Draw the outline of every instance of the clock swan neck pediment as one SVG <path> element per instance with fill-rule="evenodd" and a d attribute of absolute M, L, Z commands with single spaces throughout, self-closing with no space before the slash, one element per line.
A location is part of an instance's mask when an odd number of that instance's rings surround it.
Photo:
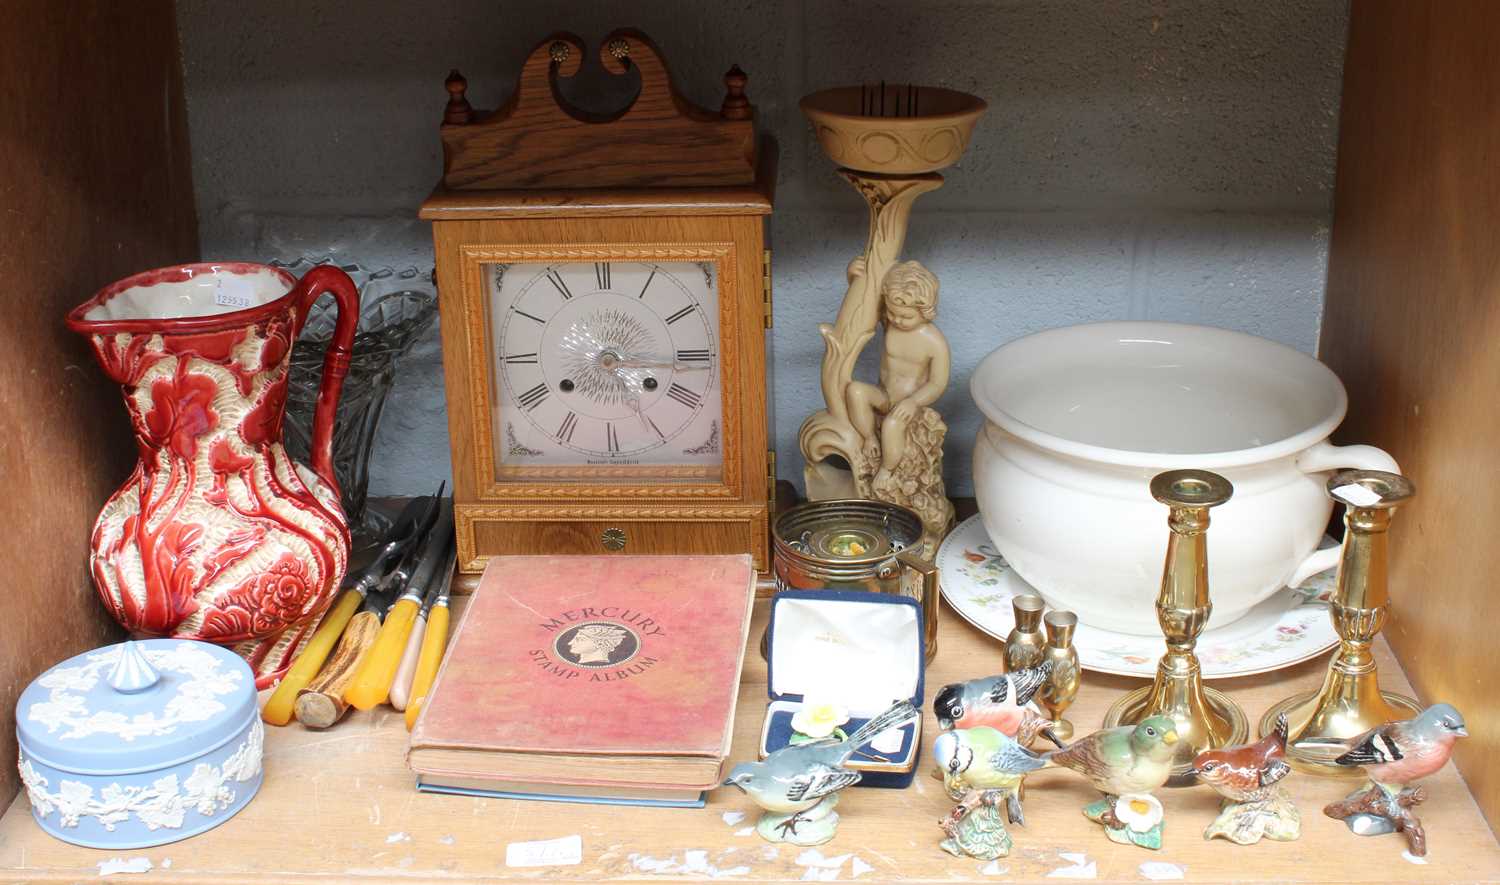
<path fill-rule="evenodd" d="M 603 69 L 613 76 L 639 75 L 639 91 L 629 103 L 614 113 L 598 114 L 574 106 L 559 90 L 559 81 L 575 77 L 584 62 L 585 44 L 577 35 L 559 32 L 543 40 L 528 54 L 510 97 L 497 110 L 486 113 L 471 110 L 464 95 L 467 83 L 456 70 L 444 84 L 450 99 L 440 132 L 444 148 L 443 188 L 448 191 L 591 188 L 742 187 L 753 186 L 758 177 L 754 111 L 744 94 L 747 77 L 736 65 L 725 74 L 726 98 L 720 112 L 697 107 L 677 90 L 661 52 L 647 36 L 633 29 L 619 29 L 606 36 L 597 50 Z"/>

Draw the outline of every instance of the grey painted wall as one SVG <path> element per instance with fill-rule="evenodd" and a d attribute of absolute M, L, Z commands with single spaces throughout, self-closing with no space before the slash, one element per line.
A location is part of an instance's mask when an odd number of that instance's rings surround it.
<path fill-rule="evenodd" d="M 1322 308 L 1347 10 L 1345 0 L 1237 2 L 1100 2 L 1093 0 L 874 3 L 855 0 L 777 0 L 529 3 L 290 0 L 185 0 L 178 4 L 203 254 L 212 258 L 289 259 L 305 253 L 376 265 L 432 265 L 429 231 L 413 212 L 441 173 L 437 133 L 448 68 L 463 69 L 476 107 L 492 107 L 505 97 L 523 55 L 551 30 L 568 29 L 592 42 L 617 25 L 639 26 L 662 46 L 681 88 L 701 104 L 717 108 L 728 63 L 743 65 L 764 126 L 781 140 L 780 183 L 772 228 L 776 293 L 774 427 L 782 479 L 801 480 L 797 427 L 818 404 L 819 322 L 831 320 L 843 291 L 844 265 L 864 245 L 863 203 L 835 174 L 796 110 L 798 97 L 821 87 L 885 78 L 949 86 L 979 94 L 991 104 L 963 161 L 947 173 L 948 185 L 918 201 L 906 253 L 937 271 L 943 285 L 939 321 L 954 350 L 953 386 L 939 406 L 951 425 L 946 467 L 951 493 L 969 494 L 969 455 L 980 418 L 967 393 L 970 370 L 990 349 L 1028 332 L 1079 322 L 1131 318 L 1202 322 L 1262 335 L 1313 352 Z M 449 474 L 449 451 L 436 331 L 404 366 L 379 435 L 371 488 L 374 493 L 423 493 Z"/>

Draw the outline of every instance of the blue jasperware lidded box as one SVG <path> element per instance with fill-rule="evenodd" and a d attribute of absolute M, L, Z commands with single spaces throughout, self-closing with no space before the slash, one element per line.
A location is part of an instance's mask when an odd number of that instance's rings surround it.
<path fill-rule="evenodd" d="M 254 677 L 246 662 L 229 650 L 202 641 L 150 639 L 108 646 L 73 657 L 44 672 L 21 695 L 17 705 L 19 768 L 35 819 L 46 832 L 68 843 L 97 848 L 144 848 L 178 841 L 214 827 L 236 814 L 258 792 L 262 779 L 263 726 L 258 716 Z"/>

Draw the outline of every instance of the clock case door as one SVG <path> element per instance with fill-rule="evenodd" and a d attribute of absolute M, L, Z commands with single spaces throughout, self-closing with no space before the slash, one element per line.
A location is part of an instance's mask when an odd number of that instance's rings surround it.
<path fill-rule="evenodd" d="M 767 570 L 767 415 L 765 377 L 764 217 L 771 210 L 769 197 L 748 189 L 730 201 L 698 203 L 715 214 L 645 214 L 654 211 L 682 212 L 679 205 L 600 206 L 574 197 L 551 206 L 534 195 L 435 195 L 423 206 L 422 217 L 433 220 L 454 484 L 455 519 L 461 571 L 480 572 L 491 554 L 648 554 L 749 553 L 760 571 Z M 713 261 L 719 283 L 719 365 L 722 396 L 722 474 L 711 481 L 642 480 L 640 468 L 598 468 L 598 480 L 498 481 L 495 475 L 495 383 L 487 308 L 486 263 Z M 631 215 L 578 215 L 602 210 Z"/>

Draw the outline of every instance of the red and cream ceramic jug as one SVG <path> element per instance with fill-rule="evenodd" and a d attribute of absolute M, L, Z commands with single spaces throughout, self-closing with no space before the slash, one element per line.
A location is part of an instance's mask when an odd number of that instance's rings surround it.
<path fill-rule="evenodd" d="M 204 640 L 230 646 L 249 661 L 261 688 L 279 678 L 333 595 L 345 571 L 351 543 L 332 466 L 333 423 L 359 317 L 357 288 L 345 273 L 329 265 L 312 269 L 299 281 L 283 270 L 250 263 L 201 263 L 150 270 L 111 284 L 68 314 L 68 327 L 88 337 L 106 374 L 122 386 L 138 446 L 139 462 L 127 482 L 110 498 L 97 519 L 91 539 L 91 569 L 98 592 L 114 617 L 132 633 Z M 338 322 L 325 362 L 314 422 L 311 467 L 293 462 L 281 445 L 290 351 L 315 300 L 325 292 L 337 298 Z"/>

